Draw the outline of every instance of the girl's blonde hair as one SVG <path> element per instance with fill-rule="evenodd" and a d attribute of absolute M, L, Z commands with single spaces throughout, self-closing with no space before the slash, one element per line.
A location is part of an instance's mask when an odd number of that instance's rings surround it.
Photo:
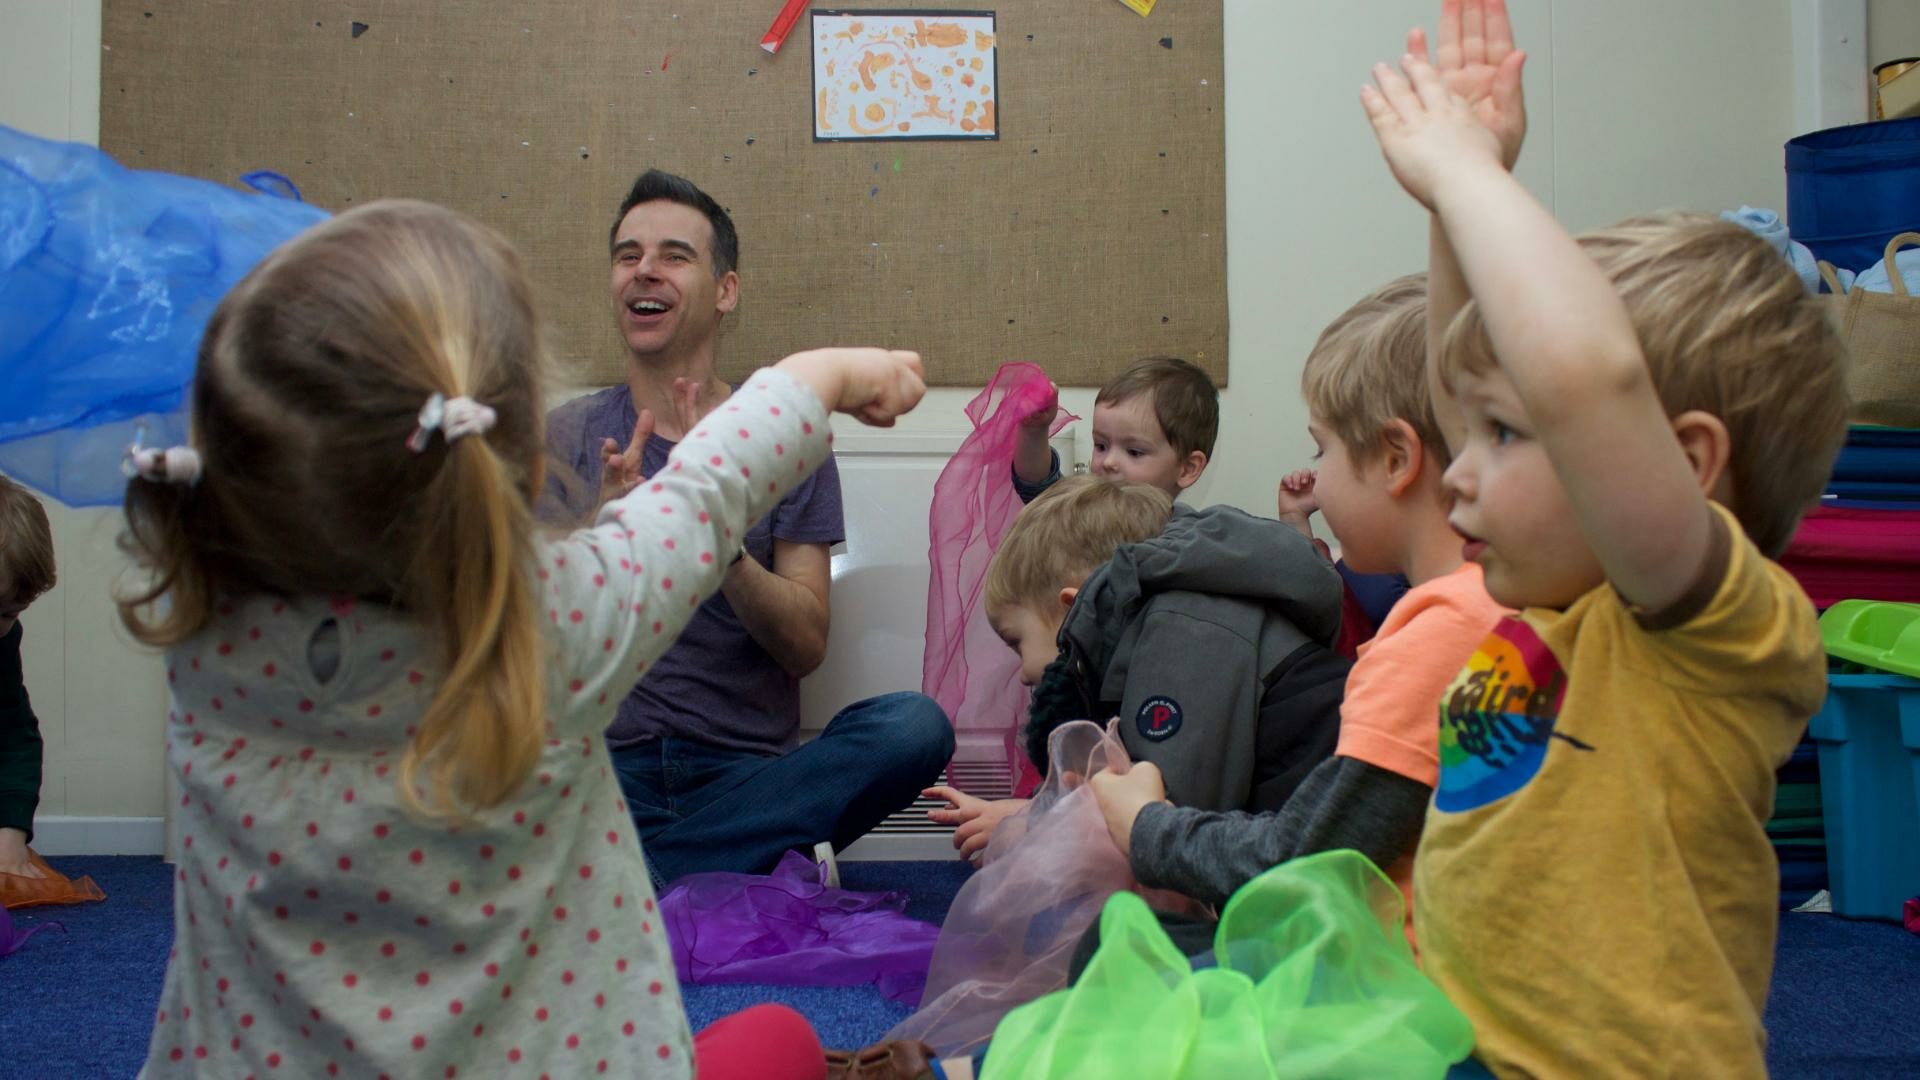
<path fill-rule="evenodd" d="M 545 739 L 544 648 L 530 581 L 535 531 L 529 503 L 541 476 L 543 356 L 530 285 L 505 238 L 460 214 L 419 202 L 383 201 L 338 216 L 285 245 L 244 278 L 215 309 L 203 338 L 192 393 L 192 440 L 205 465 L 197 486 L 129 480 L 124 548 L 153 573 L 149 588 L 119 601 L 122 619 L 137 639 L 156 648 L 177 645 L 206 627 L 224 598 L 256 594 L 350 596 L 408 612 L 438 644 L 438 687 L 402 761 L 401 795 L 415 810 L 452 817 L 498 805 L 530 775 Z M 450 443 L 436 433 L 418 454 L 406 446 L 422 407 L 433 393 L 469 397 L 497 413 L 492 430 Z"/>

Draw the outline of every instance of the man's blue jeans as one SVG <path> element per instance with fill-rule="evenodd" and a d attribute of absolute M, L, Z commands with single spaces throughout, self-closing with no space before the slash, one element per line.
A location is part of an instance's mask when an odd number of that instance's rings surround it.
<path fill-rule="evenodd" d="M 765 755 L 713 747 L 685 739 L 661 738 L 611 753 L 656 889 L 690 873 L 713 871 L 768 873 L 788 849 L 808 849 L 825 840 L 842 849 L 915 800 L 923 788 L 936 783 L 954 751 L 954 729 L 938 704 L 921 693 L 901 692 L 860 701 L 838 713 L 818 738 L 782 755 Z"/>

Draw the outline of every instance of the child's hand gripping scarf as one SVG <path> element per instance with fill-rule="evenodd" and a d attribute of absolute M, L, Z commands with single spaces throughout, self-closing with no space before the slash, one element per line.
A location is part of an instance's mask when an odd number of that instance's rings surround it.
<path fill-rule="evenodd" d="M 888 1034 L 887 1039 L 916 1039 L 932 1045 L 943 1056 L 962 1055 L 986 1041 L 1009 1010 L 1065 986 L 1073 950 L 1112 893 L 1139 888 L 1124 857 L 1112 841 L 1086 778 L 1104 767 L 1123 773 L 1131 762 L 1115 731 L 1077 720 L 1053 731 L 1049 747 L 1052 767 L 1028 809 L 1003 821 L 986 851 L 984 868 L 967 881 L 956 897 L 936 944 L 921 1009 Z M 1161 910 L 1188 911 L 1195 905 L 1171 893 L 1151 893 L 1148 900 Z"/>

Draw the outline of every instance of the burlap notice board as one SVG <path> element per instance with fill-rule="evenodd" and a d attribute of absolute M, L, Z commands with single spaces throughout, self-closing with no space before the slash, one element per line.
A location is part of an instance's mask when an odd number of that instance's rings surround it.
<path fill-rule="evenodd" d="M 128 165 L 230 181 L 256 168 L 285 173 L 311 202 L 339 211 L 387 195 L 429 199 L 472 213 L 510 236 L 535 277 L 561 363 L 584 382 L 615 381 L 623 363 L 607 291 L 607 228 L 633 176 L 650 165 L 688 176 L 729 208 L 742 234 L 742 303 L 721 341 L 722 370 L 734 376 L 795 349 L 826 343 L 888 344 L 922 350 L 936 384 L 981 386 L 1005 360 L 1038 361 L 1062 385 L 1097 385 L 1134 357 L 1162 352 L 1190 357 L 1226 383 L 1222 0 L 1166 0 L 1145 20 L 1113 0 L 1010 0 L 997 4 L 875 4 L 871 7 L 990 10 L 997 14 L 998 140 L 965 142 L 815 142 L 806 18 L 777 57 L 756 45 L 781 6 L 776 0 L 412 0 L 390 3 L 301 0 L 104 0 L 101 146 Z"/>

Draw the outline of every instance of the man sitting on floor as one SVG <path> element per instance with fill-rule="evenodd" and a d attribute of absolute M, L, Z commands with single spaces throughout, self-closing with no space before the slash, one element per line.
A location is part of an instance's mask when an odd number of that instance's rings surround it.
<path fill-rule="evenodd" d="M 825 658 L 829 623 L 829 547 L 845 537 L 838 473 L 831 459 L 745 534 L 745 550 L 672 648 L 641 678 L 621 705 L 606 737 L 657 888 L 700 871 L 768 872 L 789 848 L 814 849 L 822 858 L 852 842 L 936 782 L 955 748 L 951 723 L 931 697 L 905 691 L 858 702 L 841 711 L 816 740 L 798 747 L 799 681 Z M 610 295 L 627 354 L 627 382 L 561 405 L 548 418 L 548 449 L 585 484 L 573 493 L 551 483 L 540 511 L 549 524 L 572 525 L 591 517 L 601 503 L 662 468 L 672 447 L 733 392 L 714 372 L 720 322 L 739 302 L 738 239 L 731 218 L 710 196 L 682 178 L 650 169 L 638 179 L 617 213 L 610 238 Z"/>

